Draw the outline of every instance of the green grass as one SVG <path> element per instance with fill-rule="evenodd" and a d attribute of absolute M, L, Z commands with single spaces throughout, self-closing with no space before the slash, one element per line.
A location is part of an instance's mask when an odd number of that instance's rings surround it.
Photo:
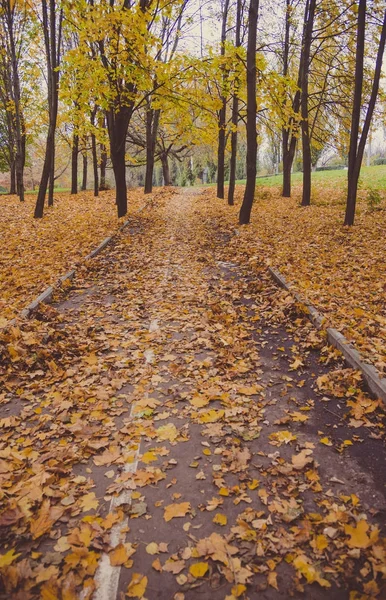
<path fill-rule="evenodd" d="M 365 189 L 370 188 L 381 190 L 386 190 L 386 165 L 380 165 L 378 166 L 362 167 L 360 178 L 360 187 Z M 312 183 L 315 185 L 326 183 L 328 187 L 334 187 L 342 189 L 347 185 L 347 170 L 335 170 L 333 171 L 319 171 L 312 173 Z M 282 186 L 282 174 L 274 176 L 258 177 L 256 182 L 257 186 L 269 187 Z M 302 183 L 302 173 L 298 172 L 292 174 L 292 182 L 294 185 Z M 240 180 L 236 182 L 241 185 L 245 184 L 245 180 Z"/>

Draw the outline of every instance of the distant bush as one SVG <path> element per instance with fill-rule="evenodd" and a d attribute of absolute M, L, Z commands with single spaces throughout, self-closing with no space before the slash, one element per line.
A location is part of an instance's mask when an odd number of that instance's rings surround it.
<path fill-rule="evenodd" d="M 317 167 L 316 170 L 317 171 L 328 171 L 337 170 L 341 170 L 346 168 L 345 165 L 332 165 L 330 166 Z"/>
<path fill-rule="evenodd" d="M 386 165 L 386 157 L 378 157 L 380 158 L 376 158 L 373 163 L 374 166 L 385 165 Z"/>

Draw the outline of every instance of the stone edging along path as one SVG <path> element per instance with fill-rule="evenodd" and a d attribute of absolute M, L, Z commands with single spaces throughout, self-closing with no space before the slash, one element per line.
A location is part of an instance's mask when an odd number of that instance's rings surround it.
<path fill-rule="evenodd" d="M 54 290 L 66 281 L 71 281 L 76 276 L 76 266 L 59 278 L 56 284 L 49 286 L 19 313 L 19 317 L 24 318 L 28 318 L 38 307 L 40 303 L 50 304 L 52 301 Z M 77 263 L 80 264 L 95 257 L 105 248 L 110 244 L 112 240 L 130 224 L 130 219 L 128 219 L 111 235 L 105 238 L 98 246 Z M 5 326 L 0 327 L 0 331 L 5 330 L 16 323 L 16 318 L 12 318 Z M 135 214 L 141 213 L 147 206 L 153 202 L 153 199 L 149 199 L 146 203 L 137 210 Z"/>
<path fill-rule="evenodd" d="M 364 362 L 363 358 L 356 348 L 335 328 L 327 327 L 326 329 L 328 342 L 337 349 L 341 351 L 347 364 L 354 369 L 361 371 L 364 380 L 371 394 L 380 399 L 386 404 L 386 379 L 381 377 L 374 366 Z M 268 271 L 272 278 L 278 285 L 286 290 L 301 304 L 305 307 L 308 317 L 317 329 L 323 329 L 326 318 L 298 294 L 277 269 L 268 266 Z"/>

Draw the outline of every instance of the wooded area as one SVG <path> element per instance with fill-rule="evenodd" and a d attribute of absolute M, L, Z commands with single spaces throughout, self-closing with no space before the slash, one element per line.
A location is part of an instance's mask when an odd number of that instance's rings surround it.
<path fill-rule="evenodd" d="M 147 194 L 160 176 L 164 185 L 187 183 L 200 177 L 203 182 L 216 178 L 218 198 L 224 198 L 225 174 L 229 180 L 229 202 L 231 204 L 238 170 L 246 181 L 245 197 L 240 214 L 240 223 L 249 223 L 252 206 L 259 148 L 265 156 L 273 155 L 273 167 L 283 174 L 282 195 L 291 196 L 291 176 L 295 160 L 303 175 L 302 206 L 311 204 L 311 175 L 321 157 L 348 166 L 347 204 L 344 223 L 353 225 L 359 174 L 369 134 L 385 126 L 384 93 L 379 91 L 386 34 L 386 14 L 381 1 L 337 2 L 286 0 L 280 3 L 267 2 L 179 0 L 154 3 L 150 0 L 111 2 L 84 0 L 73 2 L 3 0 L 1 6 L 1 76 L 0 81 L 1 169 L 9 174 L 9 192 L 23 200 L 27 167 L 40 178 L 35 217 L 43 217 L 45 199 L 49 206 L 53 204 L 55 182 L 71 165 L 71 192 L 76 195 L 80 181 L 79 167 L 82 162 L 82 190 L 86 189 L 88 174 L 91 170 L 95 196 L 106 187 L 106 176 L 115 189 L 118 217 L 127 213 L 127 180 L 143 183 Z M 374 160 L 386 158 L 383 144 Z M 162 168 L 162 175 L 155 174 L 158 163 Z"/>

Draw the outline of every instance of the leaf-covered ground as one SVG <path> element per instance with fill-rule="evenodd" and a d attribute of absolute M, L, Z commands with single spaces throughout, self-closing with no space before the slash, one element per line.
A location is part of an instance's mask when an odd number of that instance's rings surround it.
<path fill-rule="evenodd" d="M 381 210 L 371 212 L 365 200 L 366 193 L 360 193 L 355 227 L 343 227 L 344 205 L 344 192 L 324 187 L 314 191 L 313 205 L 306 208 L 299 207 L 301 190 L 296 187 L 292 199 L 281 198 L 279 190 L 270 188 L 257 190 L 251 225 L 238 230 L 240 235 L 234 239 L 232 246 L 240 256 L 247 256 L 252 270 L 260 268 L 262 261 L 279 269 L 298 291 L 326 316 L 328 325 L 335 327 L 355 343 L 365 357 L 377 367 L 380 373 L 386 376 L 386 263 L 385 242 L 386 220 L 386 201 L 380 206 Z M 235 229 L 238 207 L 221 209 L 225 212 L 221 222 L 231 231 Z M 214 198 L 214 190 L 207 191 L 208 200 L 218 207 L 219 201 Z M 242 188 L 238 188 L 238 201 L 242 196 Z"/>
<path fill-rule="evenodd" d="M 55 194 L 54 207 L 45 209 L 45 218 L 37 220 L 32 219 L 36 198 L 28 194 L 24 203 L 20 203 L 16 196 L 0 196 L 0 236 L 1 242 L 0 265 L 0 326 L 13 317 L 48 286 L 56 282 L 58 278 L 71 268 L 107 236 L 114 232 L 117 227 L 114 192 L 103 192 L 98 198 L 94 198 L 91 192 L 82 192 L 75 196 L 64 193 Z M 131 190 L 130 195 L 130 211 L 135 211 L 143 197 L 138 190 Z"/>
<path fill-rule="evenodd" d="M 385 597 L 385 486 L 384 409 L 360 390 L 360 376 L 344 366 L 306 319 L 289 295 L 275 287 L 266 274 L 264 255 L 242 251 L 243 230 L 238 236 L 228 226 L 224 212 L 204 194 L 186 192 L 159 199 L 156 206 L 132 218 L 132 223 L 101 255 L 80 268 L 71 288 L 61 291 L 54 306 L 42 306 L 34 318 L 0 333 L 0 490 L 0 598 L 10 600 L 55 600 L 140 598 L 170 600 L 256 598 L 271 600 L 291 598 L 357 600 Z"/>

